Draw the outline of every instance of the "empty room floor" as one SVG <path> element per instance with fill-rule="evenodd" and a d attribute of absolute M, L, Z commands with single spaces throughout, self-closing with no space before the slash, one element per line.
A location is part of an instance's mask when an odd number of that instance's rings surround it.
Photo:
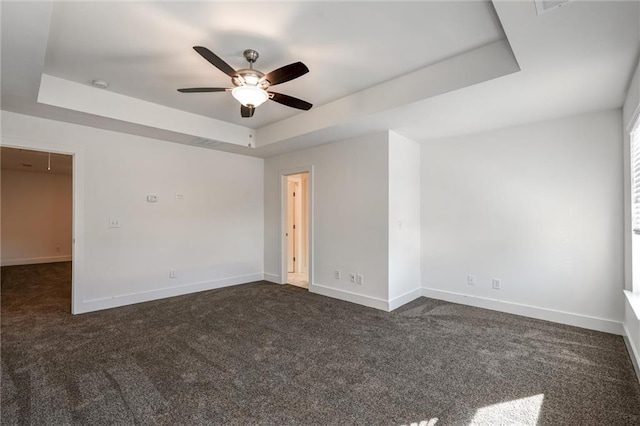
<path fill-rule="evenodd" d="M 308 274 L 300 272 L 289 272 L 287 278 L 287 283 L 298 287 L 308 289 Z"/>
<path fill-rule="evenodd" d="M 293 286 L 253 283 L 75 316 L 69 313 L 71 264 L 60 264 L 2 267 L 2 424 L 327 424 L 444 425 L 497 424 L 542 424 L 609 425 L 640 424 L 640 387 L 621 337 L 613 335 L 423 298 L 388 313 L 313 294 Z"/>

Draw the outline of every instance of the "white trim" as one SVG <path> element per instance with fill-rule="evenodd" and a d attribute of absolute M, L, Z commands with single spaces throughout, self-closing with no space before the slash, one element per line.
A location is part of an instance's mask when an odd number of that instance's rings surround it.
<path fill-rule="evenodd" d="M 573 313 L 527 305 L 518 303 L 441 290 L 422 287 L 422 296 L 492 310 L 533 318 L 599 331 L 620 335 L 624 335 L 624 331 L 621 322 Z"/>
<path fill-rule="evenodd" d="M 282 284 L 280 282 L 280 278 L 277 274 L 265 273 L 267 272 L 263 273 L 263 280 L 278 284 Z"/>
<path fill-rule="evenodd" d="M 107 309 L 139 303 L 156 300 L 210 290 L 258 281 L 262 281 L 263 273 L 252 274 L 232 277 L 216 280 L 192 283 L 174 287 L 151 290 L 102 298 L 82 301 L 81 305 L 76 313 L 83 313 Z"/>
<path fill-rule="evenodd" d="M 8 266 L 25 265 L 46 263 L 67 262 L 72 260 L 72 255 L 67 255 L 65 256 L 59 256 L 41 257 L 33 258 L 11 259 L 5 259 L 0 262 L 0 266 Z"/>
<path fill-rule="evenodd" d="M 402 295 L 392 299 L 388 300 L 388 311 L 392 311 L 422 296 L 421 288 L 417 288 Z"/>
<path fill-rule="evenodd" d="M 314 293 L 333 298 L 369 307 L 385 311 L 388 311 L 388 302 L 385 300 L 337 289 L 323 286 L 318 284 L 309 284 L 309 292 Z"/>
<path fill-rule="evenodd" d="M 624 332 L 623 339 L 626 347 L 628 351 L 630 357 L 638 380 L 640 381 L 640 355 L 632 343 L 629 337 L 629 331 L 625 323 L 623 326 Z"/>

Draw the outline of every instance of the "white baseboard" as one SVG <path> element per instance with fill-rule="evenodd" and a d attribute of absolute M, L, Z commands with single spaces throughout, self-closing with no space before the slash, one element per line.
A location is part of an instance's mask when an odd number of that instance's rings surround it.
<path fill-rule="evenodd" d="M 280 276 L 276 274 L 266 273 L 266 271 L 263 275 L 263 280 L 278 284 L 280 283 Z"/>
<path fill-rule="evenodd" d="M 392 311 L 420 297 L 421 297 L 421 288 L 417 288 L 406 293 L 393 299 L 389 300 L 388 305 L 388 311 Z"/>
<path fill-rule="evenodd" d="M 579 327 L 599 331 L 620 335 L 624 335 L 624 331 L 621 322 L 578 314 L 504 301 L 471 295 L 423 287 L 421 294 L 426 297 L 492 310 L 533 318 Z"/>
<path fill-rule="evenodd" d="M 309 292 L 314 293 L 333 298 L 381 310 L 388 311 L 388 302 L 382 299 L 372 297 L 333 288 L 327 287 L 317 284 L 309 284 Z"/>
<path fill-rule="evenodd" d="M 59 256 L 41 257 L 33 258 L 11 259 L 4 259 L 0 262 L 0 266 L 10 266 L 25 265 L 34 264 L 51 263 L 72 261 L 72 255 L 66 255 L 64 256 Z"/>
<path fill-rule="evenodd" d="M 626 324 L 623 324 L 623 328 L 625 333 L 624 337 L 624 341 L 631 359 L 636 375 L 640 382 L 640 354 L 633 344 L 629 337 L 629 331 L 626 326 Z"/>
<path fill-rule="evenodd" d="M 106 298 L 87 300 L 80 303 L 80 306 L 74 306 L 73 314 L 78 314 L 113 308 L 123 306 L 177 296 L 209 290 L 263 280 L 263 273 L 258 273 L 210 281 L 193 283 L 167 288 L 114 296 Z"/>

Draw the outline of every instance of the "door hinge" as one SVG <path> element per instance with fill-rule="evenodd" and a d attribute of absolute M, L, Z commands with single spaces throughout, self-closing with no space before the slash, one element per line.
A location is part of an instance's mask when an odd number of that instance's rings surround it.
<path fill-rule="evenodd" d="M 294 258 L 293 256 L 293 262 L 297 261 L 296 260 L 295 256 Z"/>
<path fill-rule="evenodd" d="M 295 191 L 294 193 L 293 191 L 293 197 L 297 196 L 296 195 Z"/>
<path fill-rule="evenodd" d="M 293 227 L 294 231 L 296 229 L 296 225 L 294 223 Z"/>

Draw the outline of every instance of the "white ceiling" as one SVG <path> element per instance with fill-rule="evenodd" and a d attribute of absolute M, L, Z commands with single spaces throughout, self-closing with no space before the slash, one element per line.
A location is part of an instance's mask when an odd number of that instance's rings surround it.
<path fill-rule="evenodd" d="M 304 99 L 318 106 L 505 37 L 490 2 L 378 2 L 374 3 L 322 2 L 257 3 L 248 7 L 244 2 L 222 3 L 178 3 L 160 2 L 126 3 L 66 2 L 53 5 L 44 73 L 84 84 L 96 79 L 108 80 L 112 91 L 156 103 L 253 128 L 258 128 L 302 112 L 270 102 L 259 109 L 252 119 L 240 118 L 238 101 L 228 93 L 182 94 L 175 89 L 186 87 L 231 87 L 230 78 L 207 62 L 191 48 L 197 44 L 207 47 L 236 69 L 248 67 L 241 53 L 249 47 L 261 53 L 255 67 L 265 73 L 290 63 L 302 60 L 310 69 L 310 74 L 272 89 Z"/>
<path fill-rule="evenodd" d="M 390 129 L 416 140 L 452 136 L 534 121 L 621 106 L 640 46 L 640 10 L 638 1 L 574 1 L 538 16 L 533 0 L 514 1 L 314 2 L 301 1 L 273 2 L 2 2 L 2 109 L 185 143 L 200 137 L 226 142 L 215 148 L 262 157 L 373 131 Z M 241 54 L 246 47 L 260 51 L 257 68 L 265 72 L 301 59 L 312 70 L 304 76 L 273 89 L 313 102 L 314 109 L 305 113 L 270 102 L 258 108 L 253 119 L 240 119 L 238 104 L 228 93 L 180 94 L 175 88 L 198 86 L 229 86 L 228 78 L 191 50 L 194 45 L 206 45 L 236 69 L 244 66 Z M 92 79 L 106 79 L 112 86 L 106 91 L 88 86 Z"/>

